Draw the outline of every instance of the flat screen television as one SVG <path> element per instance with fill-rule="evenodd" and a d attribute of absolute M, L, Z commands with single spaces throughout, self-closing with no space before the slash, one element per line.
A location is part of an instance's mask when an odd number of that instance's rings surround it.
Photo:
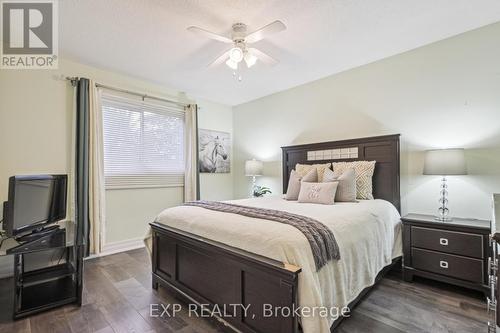
<path fill-rule="evenodd" d="M 11 237 L 42 228 L 47 225 L 65 219 L 66 215 L 67 185 L 67 175 L 32 175 L 30 176 L 14 176 L 9 178 L 8 201 L 4 203 L 4 213 L 3 228 L 9 237 Z"/>

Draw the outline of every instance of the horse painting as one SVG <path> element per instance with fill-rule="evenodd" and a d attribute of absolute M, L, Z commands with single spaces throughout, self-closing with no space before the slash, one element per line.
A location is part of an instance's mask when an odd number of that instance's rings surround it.
<path fill-rule="evenodd" d="M 230 173 L 230 160 L 229 156 L 230 148 L 230 140 L 229 133 L 200 129 L 199 132 L 199 171 L 202 173 Z"/>

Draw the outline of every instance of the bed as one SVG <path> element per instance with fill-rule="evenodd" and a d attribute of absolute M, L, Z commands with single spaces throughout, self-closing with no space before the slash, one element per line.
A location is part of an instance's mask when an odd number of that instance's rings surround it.
<path fill-rule="evenodd" d="M 151 225 L 153 238 L 152 261 L 152 274 L 153 288 L 167 287 L 186 300 L 200 304 L 208 304 L 208 308 L 219 309 L 226 306 L 234 311 L 225 312 L 224 323 L 242 332 L 327 332 L 334 329 L 343 317 L 334 318 L 331 311 L 326 315 L 304 316 L 300 318 L 282 309 L 295 309 L 298 305 L 305 308 L 321 310 L 354 306 L 395 260 L 401 256 L 401 240 L 399 184 L 399 135 L 386 136 L 283 147 L 283 188 L 286 192 L 290 172 L 297 163 L 310 164 L 340 161 L 376 160 L 373 188 L 374 200 L 362 200 L 356 203 L 339 203 L 332 206 L 291 202 L 278 197 L 239 200 L 231 202 L 243 205 L 287 211 L 316 219 L 329 227 L 335 235 L 341 252 L 341 260 L 333 260 L 316 272 L 309 245 L 301 233 L 289 225 L 196 207 L 180 206 L 164 210 Z M 241 303 L 243 307 L 230 307 Z"/>

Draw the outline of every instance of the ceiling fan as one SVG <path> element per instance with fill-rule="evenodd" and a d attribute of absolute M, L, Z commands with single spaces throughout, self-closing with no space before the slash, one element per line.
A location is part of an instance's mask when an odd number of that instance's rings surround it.
<path fill-rule="evenodd" d="M 268 65 L 274 65 L 279 61 L 256 48 L 248 47 L 248 45 L 261 40 L 271 35 L 282 31 L 286 29 L 285 24 L 277 20 L 251 33 L 247 34 L 247 26 L 242 23 L 236 23 L 232 25 L 232 30 L 231 37 L 223 36 L 195 26 L 188 27 L 187 30 L 205 37 L 228 44 L 233 44 L 233 47 L 227 50 L 207 66 L 214 67 L 219 65 L 224 62 L 229 67 L 237 72 L 239 64 L 244 61 L 248 68 L 252 67 L 259 60 Z M 241 82 L 241 75 L 239 78 Z"/>

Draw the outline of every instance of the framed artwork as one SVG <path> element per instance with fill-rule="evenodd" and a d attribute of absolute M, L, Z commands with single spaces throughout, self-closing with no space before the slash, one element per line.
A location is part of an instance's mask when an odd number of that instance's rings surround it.
<path fill-rule="evenodd" d="M 199 129 L 199 138 L 198 136 L 199 144 L 198 150 L 199 164 L 199 173 L 230 173 L 230 164 L 231 142 L 230 133 L 204 129 Z"/>

